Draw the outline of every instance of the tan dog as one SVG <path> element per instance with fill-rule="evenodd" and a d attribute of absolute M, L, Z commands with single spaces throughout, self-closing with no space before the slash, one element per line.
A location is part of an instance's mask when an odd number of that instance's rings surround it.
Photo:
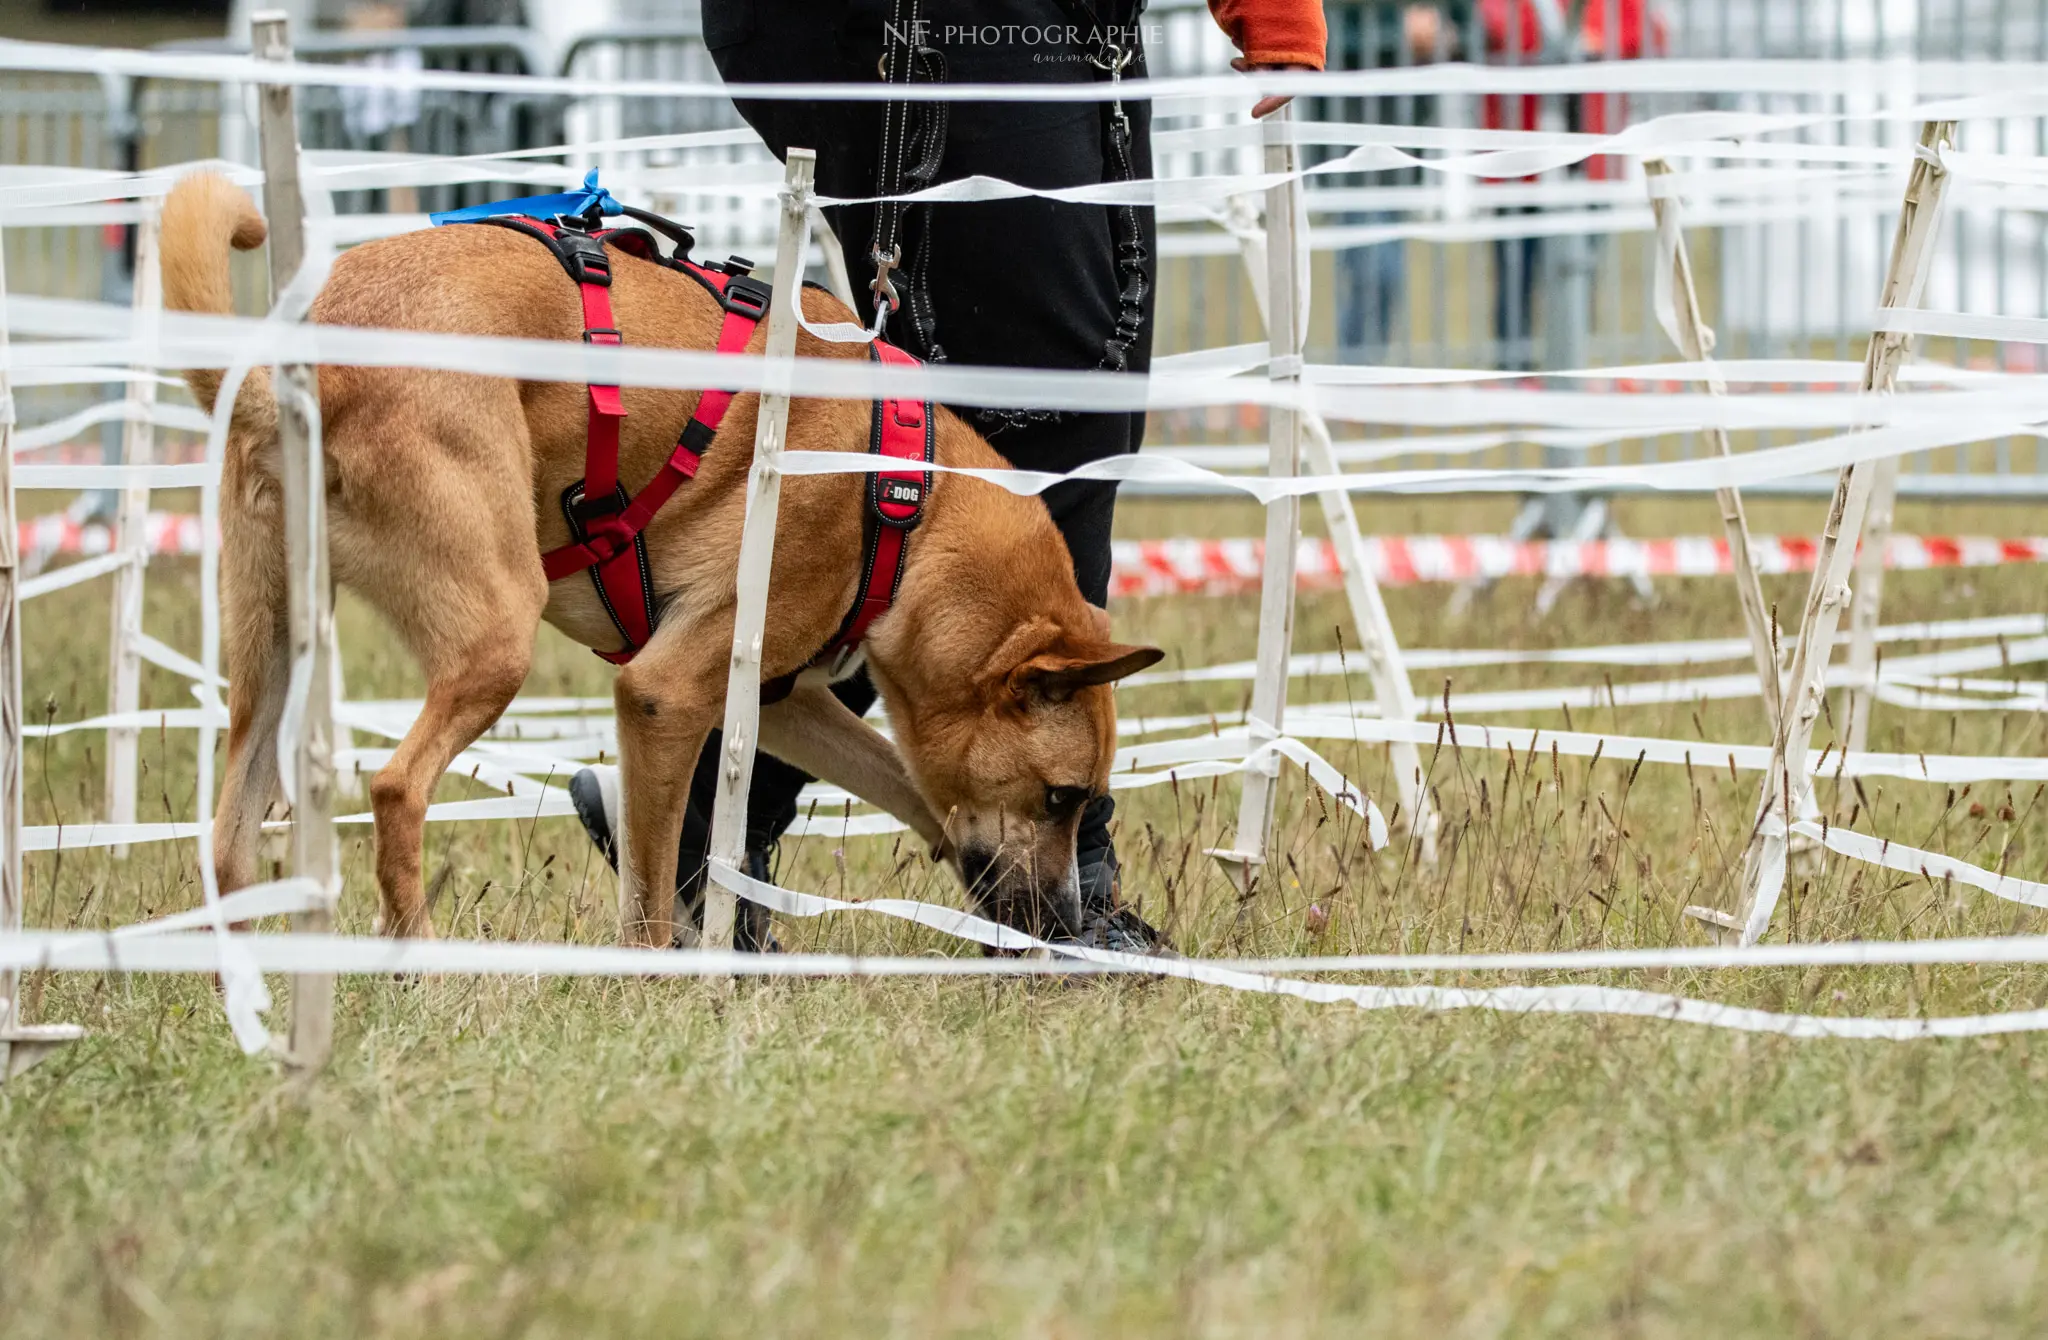
<path fill-rule="evenodd" d="M 899 816 L 957 866 L 982 910 L 1028 930 L 1079 925 L 1074 865 L 1079 809 L 1106 787 L 1115 739 L 1112 682 L 1159 660 L 1159 650 L 1111 643 L 1106 613 L 1085 602 L 1044 504 L 965 478 L 940 476 L 913 539 L 897 602 L 869 631 L 866 659 L 895 731 L 896 749 L 815 683 L 762 713 L 762 747 Z M 319 372 L 333 572 L 390 620 L 429 680 L 422 714 L 372 784 L 383 930 L 398 937 L 432 934 L 421 886 L 422 824 L 434 785 L 449 764 L 496 720 L 524 682 L 542 618 L 589 647 L 616 649 L 617 634 L 583 573 L 549 585 L 538 556 L 571 538 L 554 500 L 582 475 L 587 422 L 584 386 L 432 371 L 323 366 Z M 721 715 L 733 627 L 734 582 L 758 399 L 735 400 L 697 477 L 673 497 L 645 531 L 654 582 L 667 607 L 653 639 L 617 677 L 615 695 L 624 799 L 620 922 L 629 943 L 671 943 L 678 836 L 694 759 Z M 222 483 L 224 647 L 231 684 L 229 754 L 215 821 L 216 862 L 223 892 L 252 880 L 260 824 L 278 789 L 275 745 L 289 672 L 275 402 L 267 372 L 254 372 L 235 405 Z M 341 255 L 310 316 L 317 323 L 575 341 L 582 331 L 578 291 L 543 244 L 501 228 L 457 225 L 366 244 Z M 763 651 L 764 679 L 798 670 L 835 632 L 860 577 L 865 475 L 786 478 Z M 172 310 L 230 312 L 229 250 L 259 246 L 266 229 L 249 196 L 219 176 L 194 175 L 176 184 L 161 215 L 164 293 Z M 722 317 L 713 299 L 687 277 L 612 250 L 616 324 L 632 346 L 713 349 Z M 655 473 L 696 405 L 696 392 L 626 388 L 620 474 L 631 490 Z M 792 449 L 866 452 L 871 409 L 867 402 L 795 400 L 786 439 Z M 1001 468 L 1007 463 L 961 420 L 939 411 L 935 458 L 944 465 Z M 809 289 L 802 299 L 812 320 L 852 320 L 843 304 Z M 866 351 L 798 335 L 799 356 L 858 358 Z M 186 373 L 199 404 L 211 408 L 222 374 L 202 369 Z"/>

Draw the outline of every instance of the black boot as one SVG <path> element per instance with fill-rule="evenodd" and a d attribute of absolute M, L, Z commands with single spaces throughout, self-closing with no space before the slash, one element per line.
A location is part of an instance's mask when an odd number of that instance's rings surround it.
<path fill-rule="evenodd" d="M 692 806 L 686 813 L 678 854 L 677 901 L 690 926 L 701 932 L 709 839 L 709 822 Z M 613 816 L 617 803 L 615 786 L 608 801 L 605 783 L 594 769 L 584 767 L 573 776 L 568 786 L 572 805 L 588 836 L 615 872 L 618 866 Z M 741 952 L 780 952 L 780 946 L 773 936 L 769 909 L 741 898 L 736 909 L 734 947 Z M 744 873 L 763 882 L 771 882 L 771 864 L 768 844 L 749 843 L 744 862 Z"/>
<path fill-rule="evenodd" d="M 741 952 L 780 953 L 783 949 L 773 934 L 771 912 L 767 907 L 743 898 L 737 900 L 734 940 L 735 949 Z M 768 849 L 750 844 L 744 857 L 744 874 L 763 883 L 773 883 L 771 857 Z M 697 920 L 701 926 L 701 896 Z"/>
<path fill-rule="evenodd" d="M 1120 901 L 1120 866 L 1107 825 L 1114 813 L 1114 801 L 1106 795 L 1093 799 L 1083 812 L 1077 847 L 1082 925 L 1075 941 L 1085 946 L 1141 954 L 1172 953 L 1165 936 Z"/>
<path fill-rule="evenodd" d="M 611 817 L 606 805 L 604 785 L 595 769 L 587 767 L 577 771 L 570 780 L 568 789 L 573 808 L 587 835 L 615 873 L 618 865 Z"/>

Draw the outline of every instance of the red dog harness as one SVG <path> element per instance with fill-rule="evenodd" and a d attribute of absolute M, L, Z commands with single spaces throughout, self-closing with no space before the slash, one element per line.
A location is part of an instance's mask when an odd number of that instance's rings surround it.
<path fill-rule="evenodd" d="M 665 464 L 638 493 L 629 496 L 619 476 L 620 424 L 626 415 L 617 385 L 590 385 L 585 476 L 561 497 L 573 541 L 541 556 L 550 583 L 588 570 L 600 601 L 626 644 L 623 651 L 595 653 L 623 665 L 650 640 L 661 617 L 643 532 L 664 503 L 696 472 L 736 394 L 730 389 L 706 389 Z M 772 301 L 772 287 L 751 277 L 751 263 L 735 256 L 723 264 L 700 265 L 687 259 L 688 233 L 674 224 L 664 229 L 678 243 L 676 257 L 663 256 L 649 234 L 633 228 L 585 230 L 518 214 L 471 220 L 511 228 L 545 243 L 579 287 L 586 343 L 614 346 L 623 343 L 611 309 L 608 245 L 690 276 L 718 300 L 725 314 L 716 346 L 718 354 L 741 355 Z M 811 661 L 838 671 L 876 618 L 889 608 L 901 583 L 909 533 L 918 524 L 933 481 L 929 468 L 870 474 L 864 562 L 854 601 L 834 636 Z M 929 467 L 934 455 L 934 415 L 930 402 L 899 398 L 875 401 L 869 451 Z M 880 362 L 915 366 L 916 358 L 877 340 L 869 355 Z M 773 696 L 785 695 L 794 676 L 772 683 Z M 655 217 L 630 211 L 652 225 Z"/>

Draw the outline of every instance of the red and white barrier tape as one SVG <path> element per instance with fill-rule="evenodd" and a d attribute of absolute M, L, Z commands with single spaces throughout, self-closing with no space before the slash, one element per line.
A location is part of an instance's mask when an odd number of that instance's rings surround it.
<path fill-rule="evenodd" d="M 1381 585 L 1521 576 L 1565 577 L 1716 576 L 1733 571 L 1726 540 L 1706 537 L 1641 540 L 1518 541 L 1498 536 L 1413 535 L 1365 538 L 1365 555 Z M 1253 539 L 1182 539 L 1114 542 L 1111 594 L 1124 597 L 1178 594 L 1229 594 L 1255 592 L 1260 583 L 1263 543 Z M 1987 566 L 2048 560 L 2048 539 L 1891 536 L 1885 562 L 1892 569 Z M 1810 571 L 1814 560 L 1815 543 L 1806 537 L 1758 537 L 1754 543 L 1757 569 L 1766 574 Z M 1306 590 L 1340 587 L 1343 573 L 1334 544 L 1324 539 L 1302 539 L 1297 558 L 1298 584 Z"/>
<path fill-rule="evenodd" d="M 110 553 L 114 548 L 113 528 L 101 522 L 82 522 L 60 513 L 25 519 L 18 525 L 18 544 L 21 553 L 42 558 L 53 556 L 90 556 Z M 150 553 L 164 555 L 190 555 L 199 553 L 201 538 L 200 517 L 190 514 L 150 512 L 144 524 L 144 540 Z"/>
<path fill-rule="evenodd" d="M 1573 541 L 1516 541 L 1500 536 L 1415 535 L 1366 538 L 1365 555 L 1381 585 L 1521 576 L 1563 577 L 1714 576 L 1732 572 L 1728 544 L 1718 537 Z M 1180 539 L 1116 541 L 1113 546 L 1112 594 L 1126 597 L 1177 594 L 1231 594 L 1257 591 L 1264 545 L 1257 539 Z M 1900 570 L 1985 566 L 2048 561 L 2048 538 L 1894 536 L 1887 542 L 1887 567 Z M 105 554 L 112 550 L 111 528 L 54 514 L 21 521 L 18 540 L 22 553 L 43 557 Z M 151 512 L 145 523 L 146 546 L 157 555 L 192 555 L 200 550 L 200 524 L 197 515 Z M 1760 536 L 1754 541 L 1757 569 L 1767 575 L 1810 571 L 1816 549 L 1810 538 Z M 1342 573 L 1334 545 L 1329 540 L 1304 538 L 1296 560 L 1301 589 L 1332 589 L 1341 585 Z"/>

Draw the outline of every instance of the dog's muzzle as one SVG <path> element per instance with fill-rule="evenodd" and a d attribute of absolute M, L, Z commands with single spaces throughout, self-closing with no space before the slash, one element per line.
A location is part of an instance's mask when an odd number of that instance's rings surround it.
<path fill-rule="evenodd" d="M 1082 921 L 1077 873 L 1071 861 L 1058 880 L 1035 879 L 1030 862 L 1016 857 L 999 848 L 965 847 L 958 854 L 970 906 L 991 919 L 1040 938 L 1070 938 L 1079 933 Z"/>

